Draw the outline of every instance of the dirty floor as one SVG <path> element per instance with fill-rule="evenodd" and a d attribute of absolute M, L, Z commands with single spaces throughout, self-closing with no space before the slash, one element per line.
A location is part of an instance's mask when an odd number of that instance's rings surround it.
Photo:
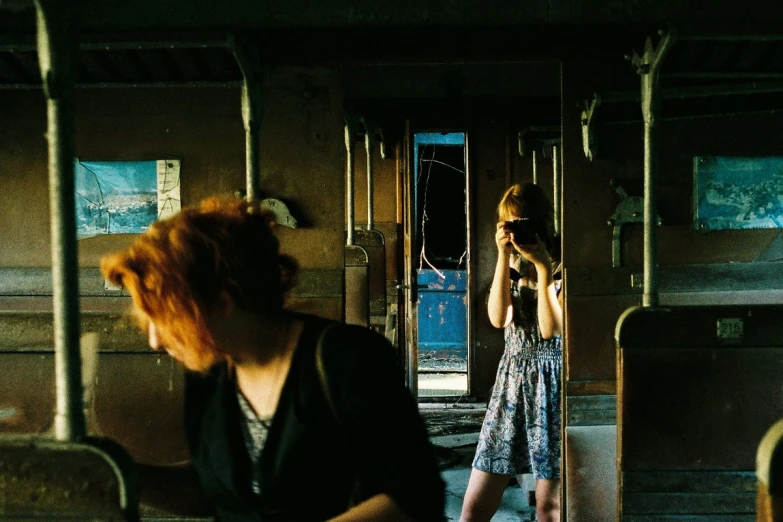
<path fill-rule="evenodd" d="M 464 496 L 471 470 L 471 464 L 484 414 L 484 405 L 467 405 L 460 407 L 449 405 L 439 405 L 421 404 L 420 410 L 427 425 L 431 440 L 435 446 L 443 478 L 446 483 L 447 494 L 446 503 L 446 516 L 448 521 L 459 521 Z M 528 495 L 514 479 L 506 490 L 500 507 L 492 522 L 512 522 L 529 521 L 535 509 L 528 504 Z"/>

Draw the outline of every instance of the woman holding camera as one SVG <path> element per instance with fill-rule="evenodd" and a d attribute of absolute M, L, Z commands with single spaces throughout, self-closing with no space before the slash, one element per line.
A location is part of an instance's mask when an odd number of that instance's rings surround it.
<path fill-rule="evenodd" d="M 461 515 L 461 522 L 489 521 L 498 509 L 505 489 L 513 476 L 532 472 L 536 481 L 536 509 L 539 522 L 552 522 L 560 520 L 560 497 L 559 493 L 561 425 L 560 403 L 562 358 L 561 337 L 563 321 L 561 284 L 558 264 L 553 259 L 553 214 L 551 205 L 539 186 L 532 184 L 514 184 L 502 195 L 497 211 L 499 220 L 495 235 L 498 257 L 488 300 L 488 315 L 493 326 L 504 329 L 505 350 L 500 362 L 478 443 Z"/>

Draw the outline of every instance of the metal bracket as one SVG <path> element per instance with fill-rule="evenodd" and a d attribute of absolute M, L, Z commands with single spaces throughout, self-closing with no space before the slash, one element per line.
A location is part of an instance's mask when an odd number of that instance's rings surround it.
<path fill-rule="evenodd" d="M 641 197 L 633 197 L 629 196 L 623 187 L 616 179 L 612 179 L 610 183 L 621 199 L 615 211 L 606 223 L 613 227 L 612 246 L 612 267 L 618 267 L 623 266 L 622 251 L 622 230 L 624 225 L 636 223 L 643 223 L 644 219 L 644 199 Z M 659 215 L 656 222 L 659 226 L 663 223 Z"/>
<path fill-rule="evenodd" d="M 634 52 L 630 59 L 632 65 L 643 80 L 641 86 L 641 104 L 644 121 L 649 124 L 653 123 L 661 97 L 657 90 L 660 68 L 663 60 L 676 39 L 676 32 L 671 28 L 667 31 L 662 30 L 658 32 L 661 37 L 657 47 L 653 47 L 652 38 L 646 38 L 644 50 L 641 56 Z"/>
<path fill-rule="evenodd" d="M 298 224 L 297 219 L 293 217 L 287 205 L 281 200 L 273 198 L 268 198 L 261 201 L 259 205 L 262 208 L 271 211 L 275 216 L 275 220 L 276 224 L 293 228 L 297 228 Z"/>
<path fill-rule="evenodd" d="M 601 94 L 595 93 L 593 98 L 586 106 L 581 115 L 582 138 L 584 155 L 591 162 L 595 156 L 595 143 L 596 139 L 595 135 L 594 120 L 595 113 L 601 104 Z"/>

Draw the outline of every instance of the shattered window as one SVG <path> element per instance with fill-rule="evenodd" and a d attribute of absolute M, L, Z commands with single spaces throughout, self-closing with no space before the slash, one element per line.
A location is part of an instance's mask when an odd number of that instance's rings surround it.
<path fill-rule="evenodd" d="M 416 162 L 417 250 L 419 254 L 419 269 L 465 269 L 467 248 L 466 237 L 467 220 L 466 211 L 466 184 L 465 133 L 417 133 L 415 137 L 416 153 Z"/>

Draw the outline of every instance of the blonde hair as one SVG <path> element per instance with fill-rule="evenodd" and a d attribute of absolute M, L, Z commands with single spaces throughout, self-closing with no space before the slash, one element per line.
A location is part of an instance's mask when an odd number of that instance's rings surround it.
<path fill-rule="evenodd" d="M 553 208 L 541 187 L 532 183 L 524 184 L 513 184 L 503 193 L 497 208 L 497 216 L 500 221 L 509 221 L 511 217 L 526 218 L 532 219 L 536 224 L 536 232 L 551 253 L 554 245 L 554 225 Z"/>

